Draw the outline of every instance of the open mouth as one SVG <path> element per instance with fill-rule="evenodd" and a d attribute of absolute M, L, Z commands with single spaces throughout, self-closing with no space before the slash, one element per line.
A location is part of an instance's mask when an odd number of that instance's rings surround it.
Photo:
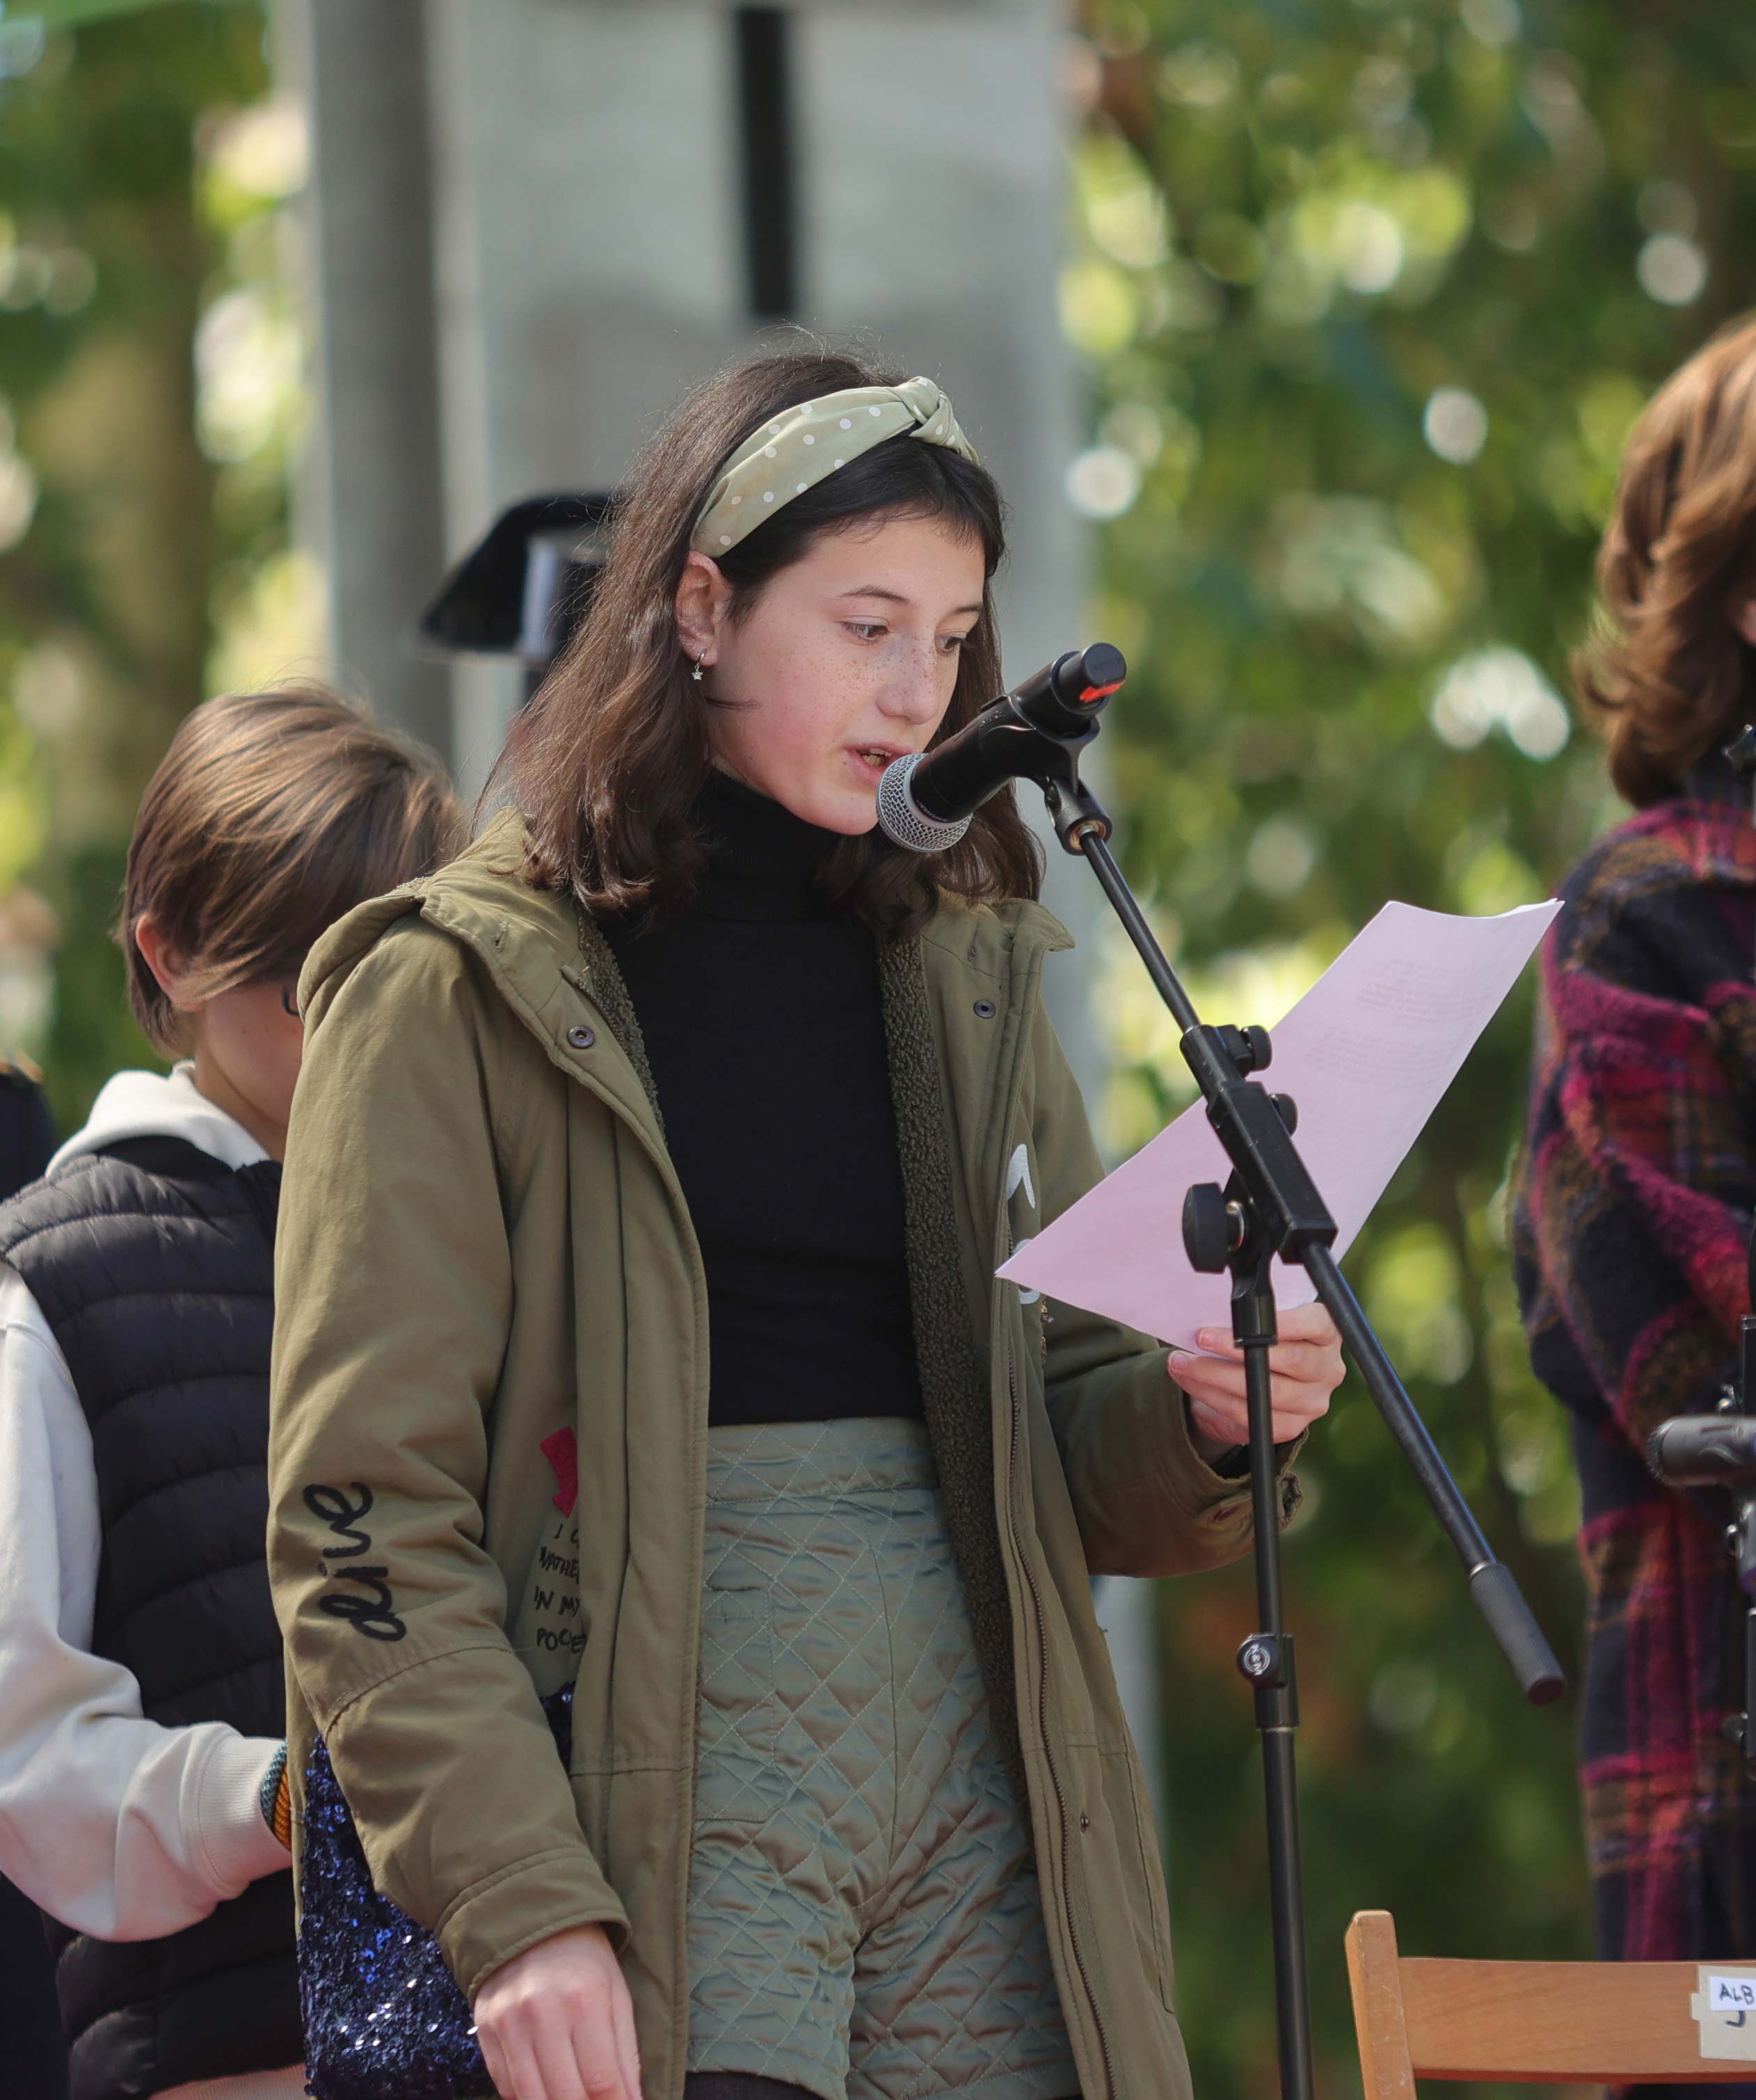
<path fill-rule="evenodd" d="M 901 748 L 883 746 L 852 747 L 852 754 L 862 766 L 868 769 L 876 774 L 880 774 L 898 757 L 906 754 Z"/>

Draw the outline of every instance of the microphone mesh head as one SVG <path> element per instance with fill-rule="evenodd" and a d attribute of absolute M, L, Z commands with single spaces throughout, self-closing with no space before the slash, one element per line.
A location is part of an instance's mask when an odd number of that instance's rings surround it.
<path fill-rule="evenodd" d="M 916 752 L 893 761 L 880 777 L 876 796 L 877 817 L 880 828 L 894 843 L 920 854 L 946 850 L 962 840 L 972 819 L 968 816 L 947 823 L 929 817 L 919 810 L 911 792 L 911 779 L 923 755 Z"/>

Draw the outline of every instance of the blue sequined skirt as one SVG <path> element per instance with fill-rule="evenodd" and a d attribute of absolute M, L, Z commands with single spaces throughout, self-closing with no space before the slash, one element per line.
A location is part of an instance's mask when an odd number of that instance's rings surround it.
<path fill-rule="evenodd" d="M 470 2005 L 453 1978 L 436 1939 L 376 1890 L 347 1805 L 320 1736 L 307 1767 L 301 1867 L 302 1918 L 297 1952 L 308 2091 L 318 2100 L 491 2100 L 495 2092 L 479 2046 Z M 572 1692 L 569 1688 L 542 1702 L 564 1766 L 571 1758 Z"/>

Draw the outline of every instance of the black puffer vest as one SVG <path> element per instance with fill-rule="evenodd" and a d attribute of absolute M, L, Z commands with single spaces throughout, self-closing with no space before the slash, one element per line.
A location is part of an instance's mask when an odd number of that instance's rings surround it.
<path fill-rule="evenodd" d="M 145 1716 L 168 1726 L 220 1720 L 243 1733 L 278 1738 L 285 1731 L 281 1648 L 263 1557 L 273 1237 L 281 1169 L 268 1162 L 235 1171 L 181 1140 L 152 1136 L 72 1160 L 0 1211 L 0 1255 L 22 1275 L 64 1352 L 92 1434 L 103 1536 L 91 1650 L 128 1667 L 139 1683 Z M 63 2021 L 71 2045 L 71 2100 L 134 2100 L 188 2083 L 277 2068 L 301 2061 L 290 1873 L 263 1877 L 196 1925 L 160 1940 L 112 1944 L 50 1926 Z"/>

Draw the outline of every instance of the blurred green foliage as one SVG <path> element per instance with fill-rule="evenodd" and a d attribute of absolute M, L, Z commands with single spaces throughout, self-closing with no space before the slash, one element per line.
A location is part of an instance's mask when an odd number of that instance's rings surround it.
<path fill-rule="evenodd" d="M 1211 1019 L 1273 1021 L 1386 898 L 1479 913 L 1540 898 L 1613 812 L 1595 748 L 1567 720 L 1568 655 L 1589 629 L 1591 562 L 1630 421 L 1657 382 L 1752 294 L 1756 214 L 1756 17 L 1713 0 L 1086 0 L 1072 71 L 1087 107 L 1062 320 L 1092 370 L 1093 436 L 1069 479 L 1072 500 L 1102 523 L 1101 586 L 1091 628 L 1125 647 L 1135 669 L 1108 740 L 1129 865 Z M 1356 1908 L 1391 1908 L 1405 1952 L 1538 1957 L 1591 1952 L 1568 1710 L 1525 1710 L 1417 1490 L 1362 1390 L 1349 1385 L 1304 1466 L 1313 1496 L 1287 1547 L 1304 1710 L 1301 1768 L 1317 2014 L 1326 2088 L 1357 2090 L 1341 1933 Z M 1576 1502 L 1564 1421 L 1528 1371 L 1506 1252 L 1505 1179 L 1522 1114 L 1530 1021 L 1529 981 L 1489 1030 L 1347 1264 L 1466 1492 L 1567 1660 L 1577 1663 L 1581 1603 L 1569 1538 Z M 1232 1651 L 1255 1616 L 1247 1570 L 1162 1595 L 1180 1992 L 1201 2093 L 1223 2100 L 1269 2087 L 1274 2046 L 1258 1761 Z M 1132 1147 L 1190 1096 L 1171 1029 L 1130 959 L 1112 947 L 1104 975 L 1123 1069 L 1106 1107 L 1110 1143 Z"/>
<path fill-rule="evenodd" d="M 260 8 L 181 3 L 63 33 L 29 15 L 0 15 L 0 1051 L 23 1048 L 42 1057 L 61 1128 L 75 1124 L 109 1070 L 152 1061 L 125 1008 L 120 956 L 109 940 L 135 802 L 179 719 L 203 695 L 227 598 L 285 542 L 285 457 L 269 443 L 247 454 L 231 447 L 213 380 L 227 326 L 238 332 L 237 301 L 272 271 L 261 237 L 277 198 L 240 194 L 225 174 L 228 139 L 269 86 Z"/>
<path fill-rule="evenodd" d="M 1756 18 L 1709 0 L 1083 0 L 1069 72 L 1085 107 L 1062 318 L 1092 373 L 1093 429 L 1068 492 L 1102 533 L 1101 587 L 1091 627 L 1128 651 L 1135 672 L 1108 739 L 1130 868 L 1211 1017 L 1273 1021 L 1385 898 L 1483 912 L 1540 897 L 1612 811 L 1595 752 L 1566 728 L 1567 657 L 1590 620 L 1590 565 L 1630 420 L 1662 375 L 1746 301 L 1756 218 Z M 297 123 L 271 97 L 258 7 L 179 3 L 64 32 L 0 11 L 0 1044 L 43 1052 L 64 1127 L 116 1065 L 144 1061 L 108 936 L 135 800 L 177 720 L 205 691 L 236 680 L 240 628 L 276 626 L 303 585 L 284 547 L 298 365 L 280 204 L 298 180 Z M 1356 1908 L 1393 1909 L 1406 1952 L 1542 1956 L 1591 1951 L 1567 1712 L 1525 1710 L 1370 1403 L 1350 1388 L 1304 1466 L 1311 1495 L 1287 1554 L 1302 1675 L 1304 1819 L 1322 2088 L 1357 2090 L 1340 1934 Z M 1505 1248 L 1504 1184 L 1522 1107 L 1529 986 L 1491 1028 L 1348 1263 L 1465 1489 L 1568 1661 L 1577 1661 L 1573 1493 L 1562 1423 L 1526 1366 Z M 1257 1758 L 1233 1649 L 1255 1615 L 1247 1570 L 1162 1592 L 1180 1994 L 1200 2092 L 1215 2100 L 1269 2089 L 1274 2045 Z M 1104 1109 L 1111 1145 L 1137 1144 L 1189 1097 L 1171 1032 L 1129 957 L 1112 946 L 1102 973 L 1122 1069 Z"/>

